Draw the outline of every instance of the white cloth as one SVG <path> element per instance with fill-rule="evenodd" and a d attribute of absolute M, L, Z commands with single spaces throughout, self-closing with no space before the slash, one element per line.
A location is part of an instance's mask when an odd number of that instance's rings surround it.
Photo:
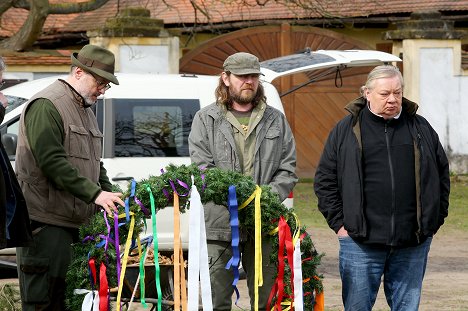
<path fill-rule="evenodd" d="M 302 270 L 302 265 L 300 245 L 300 239 L 297 239 L 293 254 L 294 270 L 294 311 L 303 311 L 303 303 Z"/>
<path fill-rule="evenodd" d="M 203 310 L 209 311 L 213 311 L 212 303 L 210 278 L 209 274 L 208 255 L 206 239 L 206 233 L 204 215 L 204 210 L 202 204 L 200 195 L 193 181 L 193 175 L 192 178 L 192 184 L 190 202 L 189 229 L 190 234 L 189 239 L 188 268 L 188 311 L 199 311 L 199 284 L 201 285 L 202 301 Z"/>
<path fill-rule="evenodd" d="M 99 298 L 99 294 L 97 290 L 92 291 L 84 289 L 75 289 L 73 293 L 79 295 L 86 294 L 83 301 L 82 306 L 82 311 L 99 311 L 99 303 L 100 299 Z M 93 298 L 93 293 L 94 295 L 94 301 Z"/>

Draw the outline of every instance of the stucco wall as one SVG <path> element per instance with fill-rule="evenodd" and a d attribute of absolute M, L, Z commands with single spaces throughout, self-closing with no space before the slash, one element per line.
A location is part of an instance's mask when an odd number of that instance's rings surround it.
<path fill-rule="evenodd" d="M 420 65 L 419 71 L 420 85 L 419 89 L 420 105 L 419 113 L 427 118 L 439 135 L 441 141 L 449 157 L 452 172 L 459 173 L 468 173 L 468 76 L 461 75 L 460 66 L 460 60 L 457 49 L 452 47 L 423 47 L 418 50 L 419 61 Z"/>

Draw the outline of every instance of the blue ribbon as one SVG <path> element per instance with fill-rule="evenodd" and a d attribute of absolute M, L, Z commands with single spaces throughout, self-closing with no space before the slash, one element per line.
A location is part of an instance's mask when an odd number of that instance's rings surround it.
<path fill-rule="evenodd" d="M 130 216 L 129 211 L 130 213 L 130 209 L 129 202 L 131 197 L 132 199 L 135 195 L 135 191 L 136 183 L 135 179 L 132 179 L 131 184 L 131 191 L 130 196 L 125 199 L 125 204 L 126 222 L 129 223 L 130 221 Z"/>
<path fill-rule="evenodd" d="M 239 274 L 240 252 L 239 248 L 240 236 L 239 230 L 238 207 L 238 203 L 236 193 L 236 189 L 234 185 L 229 186 L 228 201 L 228 206 L 230 214 L 231 237 L 232 239 L 231 243 L 233 255 L 224 269 L 228 269 L 232 268 L 234 276 L 234 279 L 232 284 L 236 293 L 236 306 L 240 296 L 240 295 L 236 285 L 237 285 L 239 278 Z"/>

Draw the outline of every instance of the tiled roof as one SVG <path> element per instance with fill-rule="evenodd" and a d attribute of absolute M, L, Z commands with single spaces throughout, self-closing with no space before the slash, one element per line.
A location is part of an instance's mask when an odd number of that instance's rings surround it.
<path fill-rule="evenodd" d="M 14 53 L 14 52 L 3 54 L 1 54 L 8 66 L 13 66 L 18 65 L 20 66 L 25 64 L 42 66 L 43 65 L 71 65 L 70 57 L 72 52 L 68 50 L 56 50 L 50 51 L 44 50 L 40 52 L 30 52 Z"/>
<path fill-rule="evenodd" d="M 167 0 L 163 1 L 153 0 L 110 0 L 105 5 L 94 11 L 83 13 L 63 15 L 50 15 L 47 19 L 44 29 L 44 34 L 50 34 L 64 32 L 83 32 L 103 25 L 107 18 L 116 16 L 120 10 L 129 7 L 144 7 L 149 9 L 153 18 L 163 19 L 165 24 L 198 24 L 262 20 L 296 19 L 319 18 L 326 16 L 338 18 L 367 18 L 373 16 L 387 16 L 397 14 L 408 14 L 415 11 L 426 10 L 438 10 L 442 12 L 468 11 L 468 0 L 420 0 L 416 1 L 400 0 L 320 0 L 302 1 L 306 3 L 319 3 L 320 9 L 307 11 L 295 8 L 283 6 L 272 0 L 264 0 L 265 6 L 255 5 L 256 0 L 191 0 Z M 0 36 L 10 36 L 16 32 L 23 23 L 27 16 L 28 11 L 20 9 L 9 9 L 2 18 Z M 50 0 L 51 3 L 80 2 L 80 0 Z M 209 21 L 200 11 L 207 10 L 210 15 Z M 191 2 L 201 9 L 196 14 Z M 250 3 L 252 6 L 240 5 L 244 2 Z"/>
<path fill-rule="evenodd" d="M 110 0 L 104 5 L 95 11 L 72 14 L 49 15 L 44 26 L 42 38 L 67 33 L 81 33 L 101 27 L 108 18 L 117 16 L 121 10 L 130 7 L 145 7 L 151 12 L 151 17 L 164 20 L 166 27 L 175 26 L 229 23 L 244 21 L 259 21 L 298 20 L 327 18 L 334 19 L 341 18 L 348 19 L 359 18 L 365 20 L 372 17 L 387 17 L 389 21 L 396 15 L 408 16 L 411 12 L 429 10 L 439 10 L 444 15 L 468 15 L 468 0 L 419 0 L 415 1 L 403 0 L 318 0 L 302 1 L 306 3 L 319 3 L 319 9 L 307 11 L 282 5 L 272 0 L 262 0 L 266 4 L 262 6 L 256 5 L 257 0 L 127 0 Z M 32 65 L 70 65 L 69 51 L 43 51 L 43 54 L 31 53 L 23 53 L 3 54 L 7 63 L 11 65 L 27 64 Z M 1 17 L 0 32 L 0 38 L 9 37 L 16 33 L 28 16 L 28 10 L 11 8 Z M 81 2 L 84 0 L 48 0 L 52 3 Z M 201 13 L 202 10 L 210 13 L 209 19 Z M 196 14 L 192 2 L 199 8 Z M 240 5 L 245 2 L 252 5 Z"/>

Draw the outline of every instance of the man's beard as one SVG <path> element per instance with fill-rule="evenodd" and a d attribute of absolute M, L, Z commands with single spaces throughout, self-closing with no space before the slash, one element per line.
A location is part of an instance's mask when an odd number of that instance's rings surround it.
<path fill-rule="evenodd" d="M 94 105 L 97 101 L 93 101 L 90 97 L 86 97 L 84 98 L 86 103 L 86 104 L 90 106 Z"/>
<path fill-rule="evenodd" d="M 241 105 L 246 105 L 251 104 L 256 95 L 256 92 L 252 89 L 251 88 L 252 92 L 247 94 L 248 95 L 242 95 L 242 90 L 239 92 L 234 91 L 230 85 L 229 90 L 230 96 L 233 102 L 235 102 Z"/>
<path fill-rule="evenodd" d="M 84 96 L 82 94 L 83 99 L 84 99 L 87 106 L 91 106 L 95 104 L 97 101 L 97 99 L 95 100 L 92 99 L 93 96 L 92 95 L 88 95 Z"/>

